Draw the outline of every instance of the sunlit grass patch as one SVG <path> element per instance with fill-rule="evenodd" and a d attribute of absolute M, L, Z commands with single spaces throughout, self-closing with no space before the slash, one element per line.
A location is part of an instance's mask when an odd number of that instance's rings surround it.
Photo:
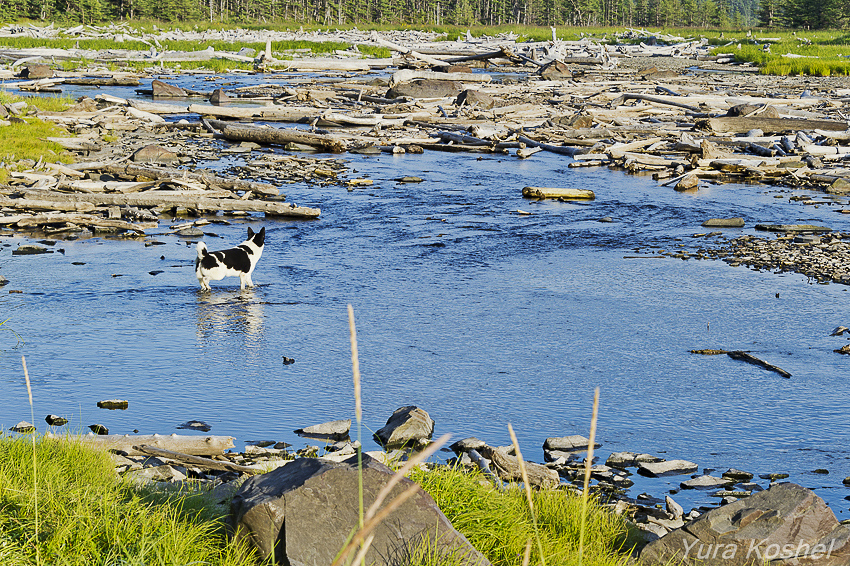
<path fill-rule="evenodd" d="M 521 565 L 527 542 L 534 539 L 533 521 L 523 491 L 515 486 L 503 492 L 498 491 L 478 473 L 443 467 L 429 471 L 415 470 L 410 477 L 422 486 L 435 500 L 439 507 L 456 528 L 495 565 L 504 566 Z M 581 525 L 581 496 L 562 490 L 542 490 L 534 493 L 533 498 L 537 516 L 537 522 L 547 565 L 572 565 L 578 563 L 578 550 Z M 591 566 L 622 566 L 628 562 L 628 550 L 632 544 L 625 520 L 604 510 L 595 500 L 591 499 L 585 526 L 584 564 Z M 540 559 L 536 545 L 532 547 L 531 564 L 540 564 Z"/>
<path fill-rule="evenodd" d="M 243 547 L 226 542 L 221 518 L 204 505 L 195 506 L 190 499 L 178 495 L 170 498 L 156 498 L 120 480 L 107 453 L 82 446 L 79 442 L 40 439 L 36 442 L 37 478 L 33 484 L 33 447 L 29 438 L 0 439 L 0 534 L 0 560 L 4 564 L 35 564 L 36 548 L 42 556 L 57 560 L 53 563 L 71 566 L 98 564 L 225 564 L 237 566 L 255 564 Z M 36 503 L 39 523 L 36 528 Z M 38 485 L 38 499 L 33 485 Z"/>
<path fill-rule="evenodd" d="M 64 150 L 56 142 L 45 141 L 49 137 L 59 137 L 68 136 L 66 132 L 54 124 L 40 120 L 36 118 L 26 117 L 23 123 L 15 122 L 7 126 L 0 125 L 0 161 L 10 164 L 20 160 L 29 159 L 35 161 L 42 160 L 52 162 L 70 163 L 74 161 L 73 156 Z"/>

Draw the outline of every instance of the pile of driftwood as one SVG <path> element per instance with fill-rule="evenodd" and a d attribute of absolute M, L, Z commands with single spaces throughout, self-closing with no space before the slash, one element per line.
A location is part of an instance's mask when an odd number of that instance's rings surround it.
<path fill-rule="evenodd" d="M 383 80 L 366 70 L 307 77 L 297 73 L 270 73 L 266 84 L 191 92 L 157 81 L 141 92 L 152 100 L 126 100 L 101 94 L 95 108 L 77 107 L 65 113 L 40 114 L 80 135 L 55 141 L 79 155 L 101 155 L 110 148 L 98 141 L 104 132 L 125 137 L 141 130 L 182 137 L 183 143 L 205 143 L 210 139 L 283 148 L 290 151 L 419 153 L 423 151 L 496 152 L 527 159 L 540 151 L 563 155 L 571 167 L 618 167 L 634 173 L 652 174 L 662 185 L 696 191 L 703 182 L 752 181 L 813 188 L 837 195 L 850 194 L 850 134 L 846 107 L 850 99 L 850 90 L 835 78 L 765 77 L 749 73 L 697 73 L 726 66 L 701 61 L 699 52 L 652 58 L 658 42 L 642 52 L 631 45 L 604 45 L 588 38 L 575 42 L 554 41 L 519 45 L 509 37 L 423 43 L 421 37 L 371 32 L 367 41 L 393 49 L 399 69 Z M 184 206 L 204 213 L 214 209 L 206 199 L 217 198 L 217 209 L 309 216 L 319 213 L 267 200 L 275 196 L 260 187 L 245 185 L 226 187 L 207 174 L 198 178 L 175 169 L 163 172 L 117 171 L 111 161 L 108 170 L 81 163 L 57 174 L 24 173 L 6 193 L 8 200 L 35 200 L 37 188 L 43 202 L 59 202 L 79 213 L 88 206 Z M 54 77 L 11 83 L 10 88 L 38 90 L 76 81 L 131 81 L 140 79 L 127 74 L 54 72 Z M 96 190 L 78 182 L 87 171 L 116 184 Z M 281 164 L 296 157 L 279 155 L 265 164 Z M 330 166 L 327 178 L 336 178 L 342 168 Z M 255 160 L 253 173 L 260 174 L 263 160 Z M 153 199 L 178 196 L 167 205 Z M 108 161 L 129 157 L 113 153 Z M 123 145 L 124 154 L 139 148 Z M 312 61 L 321 69 L 327 60 Z"/>

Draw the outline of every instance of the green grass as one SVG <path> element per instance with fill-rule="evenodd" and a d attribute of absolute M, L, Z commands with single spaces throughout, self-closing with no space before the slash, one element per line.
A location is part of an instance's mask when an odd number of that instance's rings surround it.
<path fill-rule="evenodd" d="M 30 159 L 36 161 L 40 159 L 50 162 L 73 163 L 73 156 L 61 148 L 58 144 L 44 140 L 48 137 L 67 137 L 67 132 L 56 125 L 33 117 L 28 116 L 23 118 L 25 123 L 13 123 L 8 126 L 0 126 L 0 161 L 10 164 L 23 159 Z M 45 109 L 58 107 L 57 102 L 33 97 L 25 99 L 28 103 L 38 106 L 43 105 Z M 0 92 L 0 103 L 9 96 Z"/>
<path fill-rule="evenodd" d="M 804 75 L 823 76 L 838 75 L 845 76 L 850 75 L 850 36 L 833 31 L 801 32 L 797 34 L 785 31 L 764 31 L 753 34 L 749 39 L 744 33 L 736 32 L 724 33 L 723 42 L 733 44 L 718 46 L 713 49 L 714 54 L 731 53 L 739 62 L 749 62 L 759 66 L 761 74 L 780 75 Z M 765 43 L 758 38 L 779 38 L 779 42 L 769 42 L 770 52 L 764 51 L 762 47 Z M 786 56 L 790 54 L 802 57 Z M 711 43 L 717 44 L 718 40 Z"/>
<path fill-rule="evenodd" d="M 496 566 L 520 566 L 527 543 L 535 537 L 532 519 L 524 493 L 516 487 L 500 493 L 478 473 L 449 468 L 437 468 L 430 471 L 417 470 L 409 476 L 426 490 L 457 529 Z M 578 548 L 581 525 L 581 497 L 562 490 L 542 490 L 534 493 L 533 498 L 545 561 L 550 566 L 578 564 Z M 583 564 L 590 566 L 622 566 L 628 562 L 627 550 L 634 544 L 624 520 L 602 509 L 596 500 L 591 500 L 587 515 Z M 531 564 L 540 564 L 540 558 L 536 545 L 532 545 Z"/>
<path fill-rule="evenodd" d="M 0 438 L 0 563 L 10 566 L 34 564 L 37 549 L 44 563 L 68 566 L 86 566 L 94 564 L 159 565 L 217 564 L 239 566 L 254 565 L 253 559 L 244 548 L 226 542 L 221 517 L 205 501 L 195 497 L 153 495 L 119 480 L 107 453 L 84 447 L 75 442 L 59 442 L 40 438 L 36 444 L 39 525 L 35 523 L 35 491 L 33 487 L 33 447 L 30 438 Z"/>

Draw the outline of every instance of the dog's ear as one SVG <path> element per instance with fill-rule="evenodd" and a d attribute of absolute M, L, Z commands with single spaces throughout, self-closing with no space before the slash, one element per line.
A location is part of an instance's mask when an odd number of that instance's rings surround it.
<path fill-rule="evenodd" d="M 251 239 L 254 235 L 255 234 L 250 226 L 249 228 L 248 226 L 248 239 Z"/>
<path fill-rule="evenodd" d="M 265 234 L 265 227 L 262 227 L 261 229 L 256 235 L 255 241 L 256 245 L 261 246 L 264 244 Z"/>

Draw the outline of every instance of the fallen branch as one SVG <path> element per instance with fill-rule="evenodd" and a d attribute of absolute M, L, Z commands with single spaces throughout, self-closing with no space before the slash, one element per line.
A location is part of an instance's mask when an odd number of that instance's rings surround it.
<path fill-rule="evenodd" d="M 133 450 L 146 454 L 155 456 L 159 456 L 189 464 L 200 466 L 206 469 L 210 469 L 228 471 L 232 471 L 240 473 L 255 474 L 260 472 L 253 468 L 225 461 L 215 460 L 154 447 L 146 445 L 133 445 Z"/>
<path fill-rule="evenodd" d="M 792 377 L 790 373 L 778 367 L 753 356 L 743 351 L 731 351 L 726 354 L 733 359 L 744 361 L 751 364 L 756 365 L 777 373 L 783 377 L 788 378 Z"/>

